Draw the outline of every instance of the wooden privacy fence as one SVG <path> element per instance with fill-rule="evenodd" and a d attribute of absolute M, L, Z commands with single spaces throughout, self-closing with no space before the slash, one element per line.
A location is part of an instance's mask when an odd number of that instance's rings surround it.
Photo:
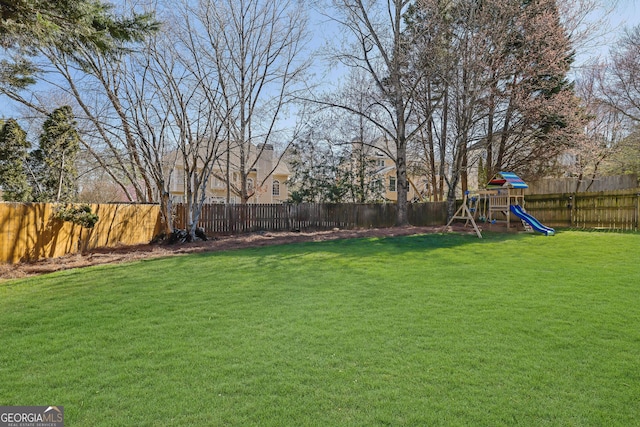
<path fill-rule="evenodd" d="M 566 227 L 592 229 L 639 230 L 640 198 L 640 188 L 628 190 L 621 190 L 613 192 L 583 193 L 540 195 L 526 195 L 526 210 L 544 224 L 553 227 Z"/>
<path fill-rule="evenodd" d="M 203 228 L 207 234 L 213 235 L 232 234 L 261 231 L 277 231 L 339 228 L 343 229 L 391 227 L 395 224 L 397 204 L 326 204 L 304 203 L 302 204 L 264 204 L 232 205 L 216 204 L 204 205 L 198 226 Z M 446 223 L 446 202 L 408 204 L 408 215 L 410 224 L 417 226 L 442 225 Z M 174 228 L 183 229 L 187 227 L 187 214 L 185 205 L 180 204 L 175 206 Z"/>
<path fill-rule="evenodd" d="M 529 188 L 525 190 L 525 195 L 536 194 L 551 194 L 572 193 L 576 192 L 583 193 L 587 192 L 592 193 L 609 191 L 610 192 L 616 192 L 622 190 L 632 190 L 638 187 L 639 183 L 638 176 L 634 174 L 600 177 L 593 179 L 586 178 L 582 180 L 578 180 L 578 178 L 550 178 L 537 181 L 529 182 Z"/>
<path fill-rule="evenodd" d="M 160 214 L 158 205 L 125 204 L 92 204 L 91 209 L 100 217 L 94 228 L 89 229 L 55 218 L 55 205 L 42 203 L 0 203 L 0 263 L 11 263 L 57 257 L 71 253 L 103 247 L 111 247 L 147 243 L 160 232 Z M 299 204 L 231 205 L 214 204 L 204 206 L 199 224 L 207 234 L 237 234 L 249 232 L 340 228 L 344 229 L 389 227 L 395 224 L 397 204 Z M 595 229 L 639 230 L 640 212 L 640 189 L 611 192 L 540 195 L 526 195 L 526 210 L 547 226 Z M 416 226 L 442 225 L 446 223 L 446 202 L 408 204 L 409 223 Z M 186 227 L 186 206 L 176 205 L 174 225 L 177 229 Z"/>
<path fill-rule="evenodd" d="M 63 255 L 97 248 L 147 243 L 159 232 L 159 205 L 123 204 L 91 204 L 92 211 L 100 217 L 94 228 L 89 229 L 58 219 L 54 216 L 56 205 L 43 203 L 0 203 L 0 262 L 11 263 L 63 256 Z"/>

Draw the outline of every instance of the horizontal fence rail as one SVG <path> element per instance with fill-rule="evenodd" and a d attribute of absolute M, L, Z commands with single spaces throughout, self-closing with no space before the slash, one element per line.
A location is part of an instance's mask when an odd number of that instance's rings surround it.
<path fill-rule="evenodd" d="M 395 223 L 397 211 L 396 204 L 338 204 L 305 203 L 301 204 L 287 204 L 235 205 L 213 204 L 204 205 L 198 224 L 208 234 L 213 235 L 236 234 L 261 231 L 281 231 L 315 229 L 322 230 L 337 228 L 343 229 L 392 227 Z M 443 225 L 446 221 L 446 202 L 408 204 L 408 216 L 410 224 L 416 226 Z M 174 228 L 185 229 L 189 223 L 185 204 L 175 205 Z"/>

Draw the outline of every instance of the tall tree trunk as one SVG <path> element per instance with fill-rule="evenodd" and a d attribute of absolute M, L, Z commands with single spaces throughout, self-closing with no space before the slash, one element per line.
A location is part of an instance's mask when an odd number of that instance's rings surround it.
<path fill-rule="evenodd" d="M 405 226 L 409 224 L 408 219 L 408 208 L 407 204 L 408 188 L 407 165 L 407 154 L 406 149 L 407 145 L 406 136 L 406 129 L 404 103 L 401 98 L 401 94 L 396 94 L 396 116 L 397 132 L 396 149 L 397 189 L 397 211 L 396 226 Z M 399 87 L 399 76 L 397 76 Z"/>
<path fill-rule="evenodd" d="M 495 105 L 495 92 L 498 88 L 494 85 L 491 91 L 489 99 L 489 108 L 487 122 L 486 152 L 486 158 L 484 168 L 484 170 L 479 170 L 478 183 L 479 185 L 485 186 L 488 182 L 495 174 L 498 171 L 494 171 L 493 162 L 493 139 L 494 135 Z M 485 182 L 479 182 L 482 178 Z"/>
<path fill-rule="evenodd" d="M 457 208 L 456 205 L 456 190 L 459 180 L 459 173 L 454 173 L 451 178 L 447 191 L 447 221 L 455 214 Z"/>
<path fill-rule="evenodd" d="M 463 150 L 461 168 L 461 186 L 462 194 L 469 190 L 468 189 L 468 151 L 466 145 L 461 149 Z"/>
<path fill-rule="evenodd" d="M 406 143 L 402 137 L 402 143 L 399 137 L 397 152 L 397 160 L 396 164 L 397 168 L 397 211 L 396 226 L 404 226 L 409 224 L 408 219 L 408 208 L 407 204 L 408 184 L 406 158 Z"/>
<path fill-rule="evenodd" d="M 62 151 L 61 167 L 58 182 L 58 186 L 56 198 L 56 203 L 59 203 L 61 198 L 63 182 L 64 177 L 65 161 L 65 157 L 64 148 Z"/>
<path fill-rule="evenodd" d="M 514 104 L 513 106 L 514 101 L 512 96 L 509 101 L 509 104 L 505 113 L 504 122 L 497 156 L 496 163 L 493 169 L 493 174 L 497 173 L 504 167 L 503 163 L 508 140 L 509 128 L 511 124 L 511 118 L 513 114 Z M 517 82 L 518 75 L 514 73 L 513 82 L 514 87 Z"/>
<path fill-rule="evenodd" d="M 442 127 L 440 145 L 439 149 L 440 153 L 440 162 L 439 171 L 440 175 L 438 192 L 441 200 L 444 200 L 444 187 L 446 180 L 446 149 L 448 142 L 448 126 L 449 104 L 449 87 L 445 86 L 444 90 L 443 109 Z"/>
<path fill-rule="evenodd" d="M 162 235 L 168 236 L 173 232 L 172 215 L 172 205 L 170 196 L 168 192 L 164 192 L 160 200 L 160 212 L 161 216 L 160 233 Z"/>
<path fill-rule="evenodd" d="M 230 155 L 231 149 L 229 140 L 227 140 L 227 147 L 225 155 L 226 157 L 225 169 L 226 187 L 226 204 L 229 205 L 231 196 L 231 182 L 230 159 Z"/>

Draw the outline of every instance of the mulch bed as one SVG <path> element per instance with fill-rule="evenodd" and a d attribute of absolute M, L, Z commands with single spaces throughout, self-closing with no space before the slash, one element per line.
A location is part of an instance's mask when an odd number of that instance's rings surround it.
<path fill-rule="evenodd" d="M 166 244 L 152 244 L 95 249 L 83 254 L 71 254 L 53 259 L 44 259 L 40 261 L 10 265 L 0 265 L 0 279 L 18 278 L 95 265 L 120 263 L 149 258 L 163 257 L 193 253 L 220 251 L 301 242 L 321 241 L 370 237 L 387 237 L 434 233 L 444 232 L 444 226 L 418 227 L 408 226 L 387 228 L 348 230 L 338 230 L 307 232 L 263 232 L 240 235 L 224 236 L 212 240 L 170 245 Z M 474 234 L 472 227 L 466 227 L 462 224 L 454 224 L 447 230 L 453 232 Z"/>

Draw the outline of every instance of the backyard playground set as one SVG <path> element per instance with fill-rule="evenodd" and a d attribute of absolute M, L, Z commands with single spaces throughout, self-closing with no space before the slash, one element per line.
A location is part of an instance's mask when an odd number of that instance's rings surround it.
<path fill-rule="evenodd" d="M 538 232 L 548 236 L 555 235 L 555 230 L 544 225 L 534 217 L 526 212 L 525 205 L 524 190 L 529 186 L 513 172 L 499 172 L 488 183 L 485 190 L 480 190 L 475 195 L 466 190 L 462 204 L 448 222 L 447 227 L 455 220 L 465 220 L 465 226 L 472 225 L 478 237 L 482 238 L 481 231 L 476 222 L 478 221 L 494 224 L 499 220 L 495 217 L 501 214 L 500 220 L 506 221 L 507 231 L 512 227 L 512 215 L 520 220 L 525 230 L 529 232 Z"/>

